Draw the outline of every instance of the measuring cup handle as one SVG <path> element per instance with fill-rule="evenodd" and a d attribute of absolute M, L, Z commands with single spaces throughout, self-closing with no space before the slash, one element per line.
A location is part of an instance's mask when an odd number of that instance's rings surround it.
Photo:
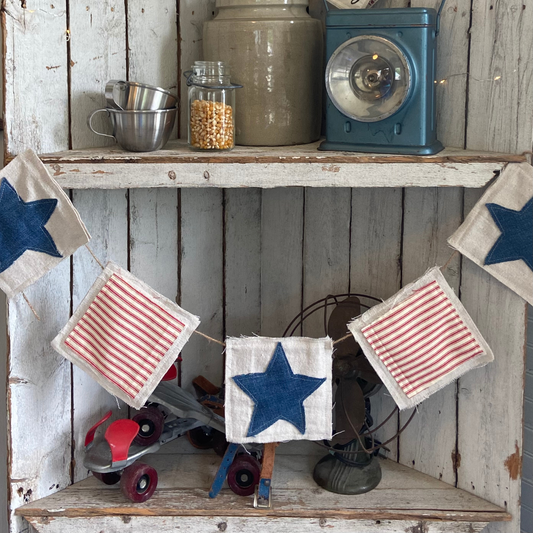
<path fill-rule="evenodd" d="M 92 121 L 93 117 L 98 113 L 102 112 L 106 112 L 109 117 L 109 113 L 106 108 L 101 108 L 103 109 L 98 109 L 91 113 L 89 117 L 88 118 L 87 123 L 92 132 L 96 134 L 101 136 L 113 138 L 115 140 L 117 139 L 112 135 L 107 134 L 98 132 L 93 128 Z"/>

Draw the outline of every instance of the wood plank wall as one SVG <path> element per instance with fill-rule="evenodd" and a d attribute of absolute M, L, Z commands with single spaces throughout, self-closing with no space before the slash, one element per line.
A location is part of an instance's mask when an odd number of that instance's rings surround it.
<path fill-rule="evenodd" d="M 525 398 L 524 407 L 524 443 L 522 496 L 521 533 L 533 533 L 533 307 L 529 305 L 528 322 L 527 347 L 526 374 Z"/>
<path fill-rule="evenodd" d="M 214 337 L 246 334 L 280 335 L 289 321 L 307 304 L 326 294 L 353 291 L 386 298 L 436 264 L 444 264 L 450 255 L 446 242 L 481 192 L 445 189 L 359 189 L 191 190 L 74 191 L 73 199 L 94 238 L 91 246 L 101 260 L 114 259 L 168 297 L 202 317 L 201 330 Z M 187 92 L 179 73 L 201 57 L 201 23 L 214 14 L 214 0 L 162 0 L 156 3 L 131 0 L 70 1 L 6 0 L 2 16 L 5 32 L 5 92 L 6 150 L 13 155 L 28 147 L 42 153 L 105 144 L 105 139 L 93 135 L 84 124 L 89 112 L 104 105 L 103 88 L 109 78 L 127 78 L 179 90 L 183 103 Z M 390 457 L 507 507 L 515 518 L 514 523 L 489 526 L 490 533 L 515 533 L 518 529 L 520 479 L 512 479 L 506 465 L 520 457 L 525 308 L 521 300 L 466 259 L 455 257 L 444 272 L 496 353 L 496 362 L 483 370 L 475 371 L 420 405 L 418 416 L 390 452 Z M 83 433 L 102 412 L 116 406 L 114 399 L 51 350 L 49 343 L 85 294 L 100 270 L 85 250 L 81 250 L 26 292 L 44 319 L 37 323 L 21 298 L 14 299 L 9 306 L 10 353 L 8 371 L 10 509 L 46 495 L 86 476 L 82 463 Z M 440 139 L 448 146 L 517 152 L 531 149 L 533 113 L 533 0 L 516 1 L 448 0 L 443 15 L 438 61 L 438 111 Z M 179 381 L 186 387 L 199 372 L 216 381 L 223 379 L 220 346 L 196 338 L 184 349 Z M 375 417 L 381 419 L 394 405 L 385 392 L 373 400 Z M 319 320 L 306 322 L 303 333 L 312 336 L 323 334 Z M 13 517 L 9 531 L 18 533 L 28 529 L 21 519 Z M 395 433 L 404 415 L 380 433 L 381 439 Z M 406 0 L 383 0 L 380 7 L 407 6 Z M 411 6 L 437 6 L 437 0 L 412 0 Z M 312 0 L 313 13 L 321 12 L 321 0 Z M 181 133 L 185 132 L 185 109 L 182 105 Z"/>

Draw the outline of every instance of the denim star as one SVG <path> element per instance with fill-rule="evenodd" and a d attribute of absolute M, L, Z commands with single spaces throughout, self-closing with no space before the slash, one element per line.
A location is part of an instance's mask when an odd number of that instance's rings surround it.
<path fill-rule="evenodd" d="M 502 232 L 500 236 L 485 258 L 486 265 L 518 260 L 522 259 L 528 266 L 533 271 L 533 198 L 531 198 L 519 212 L 493 203 L 486 204 L 487 207 L 494 221 Z"/>
<path fill-rule="evenodd" d="M 48 254 L 54 257 L 62 257 L 49 233 L 44 226 L 48 221 L 58 203 L 57 199 L 50 198 L 28 202 L 24 202 L 6 178 L 2 178 L 0 182 L 0 273 L 6 270 L 27 250 L 31 250 Z"/>
<path fill-rule="evenodd" d="M 254 401 L 255 405 L 247 435 L 248 437 L 255 436 L 279 420 L 284 420 L 292 424 L 303 434 L 306 428 L 305 411 L 303 404 L 304 400 L 319 388 L 326 378 L 317 378 L 293 373 L 281 343 L 278 343 L 271 360 L 265 372 L 238 375 L 233 378 L 237 385 Z"/>

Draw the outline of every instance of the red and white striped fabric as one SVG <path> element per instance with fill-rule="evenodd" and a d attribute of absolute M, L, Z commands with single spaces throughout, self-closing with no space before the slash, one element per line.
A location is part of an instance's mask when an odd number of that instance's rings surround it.
<path fill-rule="evenodd" d="M 432 268 L 421 278 L 408 285 L 388 300 L 370 309 L 360 317 L 347 324 L 349 329 L 400 409 L 413 407 L 470 370 L 484 365 L 494 359 L 492 352 L 472 320 L 438 268 Z"/>
<path fill-rule="evenodd" d="M 92 374 L 108 390 L 133 406 L 141 405 L 159 382 L 161 378 L 178 356 L 179 352 L 198 324 L 199 320 L 148 287 L 125 271 L 119 271 L 119 266 L 109 270 L 109 264 L 104 273 L 104 283 L 99 279 L 67 326 L 63 331 L 63 337 L 55 348 L 73 362 Z"/>
<path fill-rule="evenodd" d="M 404 392 L 410 398 L 425 389 L 468 360 L 484 352 L 436 280 L 420 289 L 411 297 L 376 321 L 362 329 L 363 334 Z"/>
<path fill-rule="evenodd" d="M 183 323 L 155 303 L 149 298 L 117 275 L 112 275 L 64 343 L 77 353 L 99 372 L 133 398 L 138 394 L 156 367 L 184 327 Z"/>

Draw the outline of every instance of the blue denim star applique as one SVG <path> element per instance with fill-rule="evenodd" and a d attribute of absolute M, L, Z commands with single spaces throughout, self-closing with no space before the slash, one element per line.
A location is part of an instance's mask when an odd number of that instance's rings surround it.
<path fill-rule="evenodd" d="M 292 424 L 303 434 L 306 428 L 305 411 L 303 404 L 304 400 L 314 393 L 327 378 L 317 378 L 293 373 L 281 343 L 278 343 L 271 360 L 265 372 L 239 375 L 232 377 L 236 384 L 253 400 L 255 405 L 248 430 L 247 437 L 255 436 L 272 425 L 279 420 L 284 420 Z"/>
<path fill-rule="evenodd" d="M 24 202 L 5 177 L 0 182 L 0 273 L 6 270 L 27 250 L 31 250 L 48 254 L 54 257 L 62 257 L 51 236 L 44 226 L 48 221 L 58 203 L 57 199 L 50 198 L 28 202 Z"/>
<path fill-rule="evenodd" d="M 485 258 L 486 265 L 518 260 L 522 259 L 528 266 L 533 271 L 533 198 L 531 198 L 520 211 L 509 209 L 494 203 L 485 204 L 494 220 L 494 221 L 502 233 Z"/>

